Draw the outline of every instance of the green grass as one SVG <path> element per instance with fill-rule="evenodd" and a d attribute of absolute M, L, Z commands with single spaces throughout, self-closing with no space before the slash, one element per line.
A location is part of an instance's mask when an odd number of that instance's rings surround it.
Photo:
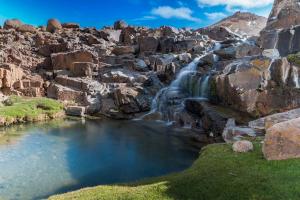
<path fill-rule="evenodd" d="M 242 154 L 234 153 L 229 145 L 217 144 L 206 147 L 202 152 L 198 160 L 187 170 L 183 172 L 162 177 L 152 179 L 133 184 L 124 185 L 100 186 L 81 190 L 61 195 L 51 197 L 50 200 L 66 200 L 70 199 L 95 200 L 276 200 L 292 200 L 300 199 L 300 160 L 272 161 L 266 161 L 263 157 L 260 143 L 256 143 L 254 152 Z"/>
<path fill-rule="evenodd" d="M 47 117 L 51 118 L 54 115 L 62 111 L 64 109 L 63 108 L 62 104 L 57 101 L 51 99 L 45 98 L 27 98 L 23 97 L 11 96 L 9 100 L 8 106 L 1 106 L 0 109 L 0 118 L 8 123 L 14 123 L 17 121 L 27 121 L 25 122 L 40 121 L 42 117 L 43 118 Z"/>

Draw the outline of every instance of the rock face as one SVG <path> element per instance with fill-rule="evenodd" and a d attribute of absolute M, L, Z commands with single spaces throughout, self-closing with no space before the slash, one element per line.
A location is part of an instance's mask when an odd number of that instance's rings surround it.
<path fill-rule="evenodd" d="M 212 27 L 226 27 L 230 29 L 233 32 L 240 35 L 255 36 L 259 36 L 261 29 L 262 31 L 265 27 L 267 22 L 267 18 L 256 15 L 251 13 L 243 12 L 236 12 L 236 13 L 222 20 L 211 26 Z"/>
<path fill-rule="evenodd" d="M 265 30 L 284 29 L 286 29 L 296 25 L 300 24 L 300 8 L 299 1 L 297 0 L 275 0 L 272 10 L 267 23 Z"/>
<path fill-rule="evenodd" d="M 296 26 L 300 24 L 300 6 L 298 0 L 275 0 L 272 11 L 269 17 L 266 28 L 261 32 L 260 40 L 260 44 L 262 48 L 267 49 L 271 49 L 275 48 L 279 49 L 280 55 L 285 56 L 290 53 L 299 51 L 298 44 L 299 32 Z"/>
<path fill-rule="evenodd" d="M 295 158 L 300 158 L 300 118 L 296 118 L 291 120 L 273 125 L 271 128 L 267 129 L 267 131 L 263 147 L 263 152 L 266 159 L 271 160 L 281 160 Z"/>

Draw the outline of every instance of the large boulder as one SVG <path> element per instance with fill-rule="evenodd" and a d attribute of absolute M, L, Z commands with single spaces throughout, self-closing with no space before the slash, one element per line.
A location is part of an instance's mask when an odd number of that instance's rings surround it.
<path fill-rule="evenodd" d="M 24 24 L 20 26 L 16 29 L 20 32 L 25 33 L 27 32 L 32 33 L 36 33 L 37 31 L 37 30 L 34 26 L 25 24 Z"/>
<path fill-rule="evenodd" d="M 139 42 L 140 53 L 143 53 L 148 52 L 153 53 L 157 51 L 158 49 L 159 44 L 159 40 L 157 38 L 153 37 L 141 37 L 138 42 Z"/>
<path fill-rule="evenodd" d="M 266 137 L 265 138 L 263 147 L 263 151 L 264 155 L 267 160 L 281 160 L 295 158 L 300 158 L 300 118 L 296 118 L 289 121 L 284 122 L 273 125 L 271 128 L 267 129 Z"/>
<path fill-rule="evenodd" d="M 24 24 L 19 20 L 17 19 L 10 19 L 12 20 L 7 20 L 4 22 L 4 26 L 2 27 L 5 29 L 16 29 L 20 27 L 20 26 Z"/>
<path fill-rule="evenodd" d="M 46 30 L 49 32 L 53 33 L 57 31 L 62 29 L 62 26 L 60 22 L 56 19 L 50 19 L 49 21 L 48 19 L 47 26 Z"/>
<path fill-rule="evenodd" d="M 51 57 L 53 70 L 62 70 L 66 69 L 70 70 L 72 69 L 75 62 L 85 62 L 94 63 L 95 59 L 93 54 L 88 51 L 72 51 L 74 52 L 61 53 L 51 54 Z"/>
<path fill-rule="evenodd" d="M 206 35 L 210 38 L 217 41 L 223 41 L 227 39 L 235 37 L 235 35 L 229 28 L 221 26 L 214 26 L 216 27 L 211 27 L 200 29 L 197 31 L 200 33 Z"/>
<path fill-rule="evenodd" d="M 66 109 L 66 114 L 70 116 L 83 117 L 85 114 L 85 109 L 86 111 L 85 107 L 79 106 L 68 106 Z"/>
<path fill-rule="evenodd" d="M 296 109 L 281 113 L 278 113 L 264 117 L 265 118 L 260 118 L 256 120 L 249 122 L 249 127 L 260 130 L 266 130 L 276 124 L 288 121 L 293 119 L 300 118 L 300 108 Z"/>
<path fill-rule="evenodd" d="M 123 29 L 127 27 L 128 27 L 128 25 L 125 21 L 121 20 L 117 21 L 114 23 L 114 29 L 117 30 Z"/>

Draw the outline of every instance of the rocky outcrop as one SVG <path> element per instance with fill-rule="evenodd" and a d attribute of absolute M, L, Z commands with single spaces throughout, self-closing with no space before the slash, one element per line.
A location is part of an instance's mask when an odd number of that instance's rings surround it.
<path fill-rule="evenodd" d="M 279 49 L 280 55 L 285 56 L 291 53 L 299 51 L 297 39 L 300 37 L 298 28 L 296 26 L 300 24 L 300 6 L 298 0 L 275 0 L 272 11 L 270 15 L 268 20 L 267 25 L 264 30 L 262 30 L 260 38 L 260 44 L 262 48 L 267 49 L 271 49 L 275 48 Z"/>
<path fill-rule="evenodd" d="M 228 28 L 233 32 L 240 35 L 253 36 L 259 36 L 260 32 L 260 31 L 264 29 L 267 23 L 267 18 L 250 13 L 245 12 L 241 12 L 239 11 L 228 17 L 222 20 L 211 26 L 212 27 L 226 27 Z"/>

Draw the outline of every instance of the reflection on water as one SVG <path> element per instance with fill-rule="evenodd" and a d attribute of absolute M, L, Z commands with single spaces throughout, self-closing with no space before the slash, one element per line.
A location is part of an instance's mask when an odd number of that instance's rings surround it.
<path fill-rule="evenodd" d="M 141 121 L 136 122 L 106 121 L 86 121 L 85 123 L 80 121 L 61 121 L 60 126 L 56 123 L 45 124 L 35 126 L 35 128 L 26 126 L 21 128 L 22 133 L 15 142 L 8 143 L 0 145 L 0 199 L 22 199 L 22 200 L 43 198 L 53 194 L 101 184 L 108 184 L 135 181 L 143 178 L 157 176 L 172 172 L 182 170 L 191 165 L 198 155 L 198 150 L 181 138 L 176 137 L 172 134 L 175 130 L 170 129 L 161 124 L 149 122 L 145 123 Z"/>

